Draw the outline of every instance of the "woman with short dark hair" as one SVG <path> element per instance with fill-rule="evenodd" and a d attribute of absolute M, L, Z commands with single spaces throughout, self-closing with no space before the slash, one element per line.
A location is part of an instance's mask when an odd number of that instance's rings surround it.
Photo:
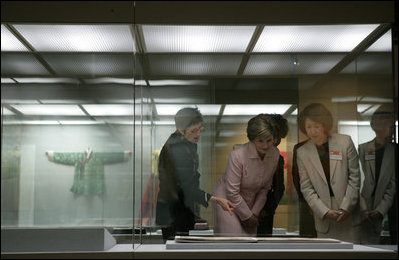
<path fill-rule="evenodd" d="M 305 199 L 312 210 L 318 237 L 327 238 L 333 238 L 350 242 L 359 242 L 359 200 L 360 178 L 358 155 L 352 140 L 349 135 L 335 134 L 331 133 L 333 119 L 331 113 L 323 104 L 317 103 L 312 103 L 303 109 L 298 118 L 299 129 L 310 139 L 297 149 L 297 160 L 300 179 L 300 184 L 301 190 Z"/>
<path fill-rule="evenodd" d="M 279 151 L 274 144 L 275 138 L 279 136 L 278 131 L 278 125 L 271 115 L 261 114 L 250 119 L 247 128 L 247 134 L 249 141 L 235 149 L 230 154 L 229 161 L 225 173 L 221 176 L 216 184 L 214 192 L 215 196 L 225 198 L 232 202 L 234 207 L 233 215 L 229 215 L 219 207 L 214 207 L 214 229 L 216 235 L 235 236 L 256 236 L 259 223 L 259 214 L 266 202 L 267 194 L 271 187 L 274 173 L 276 169 L 279 158 Z"/>
<path fill-rule="evenodd" d="M 157 200 L 156 219 L 156 224 L 162 226 L 162 233 L 164 241 L 173 237 L 177 233 L 187 234 L 190 230 L 194 229 L 195 222 L 199 219 L 199 215 L 198 206 L 201 205 L 207 208 L 210 201 L 216 202 L 222 210 L 227 210 L 231 215 L 232 205 L 227 199 L 216 197 L 200 189 L 200 184 L 199 161 L 197 151 L 197 146 L 201 133 L 204 129 L 202 125 L 203 118 L 201 112 L 196 108 L 187 107 L 181 109 L 176 113 L 175 118 L 176 131 L 172 133 L 164 145 L 160 153 L 158 169 L 159 171 L 159 191 Z"/>

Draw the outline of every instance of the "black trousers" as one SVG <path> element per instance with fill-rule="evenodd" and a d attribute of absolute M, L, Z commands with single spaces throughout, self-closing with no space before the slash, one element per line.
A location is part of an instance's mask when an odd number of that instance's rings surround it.
<path fill-rule="evenodd" d="M 259 237 L 272 236 L 273 230 L 274 215 L 267 215 L 259 221 L 259 225 L 257 231 L 257 236 Z"/>

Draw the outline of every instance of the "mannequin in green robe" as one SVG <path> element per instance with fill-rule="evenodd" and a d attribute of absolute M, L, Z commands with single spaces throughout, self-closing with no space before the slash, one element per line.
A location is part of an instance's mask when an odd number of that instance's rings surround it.
<path fill-rule="evenodd" d="M 88 195 L 101 195 L 104 191 L 104 165 L 119 163 L 127 161 L 132 151 L 116 152 L 93 152 L 91 148 L 89 148 L 83 152 L 61 152 L 47 151 L 46 154 L 50 160 L 56 163 L 74 166 L 74 179 L 73 184 L 70 190 L 75 194 Z"/>

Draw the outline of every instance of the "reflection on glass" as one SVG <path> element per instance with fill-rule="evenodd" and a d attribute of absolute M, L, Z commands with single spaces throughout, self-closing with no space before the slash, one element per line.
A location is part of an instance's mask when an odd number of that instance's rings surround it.
<path fill-rule="evenodd" d="M 351 51 L 380 25 L 351 25 L 271 26 L 267 24 L 242 26 L 128 25 L 2 24 L 2 75 L 1 214 L 2 227 L 106 227 L 120 243 L 162 243 L 172 234 L 183 231 L 188 234 L 221 235 L 219 223 L 237 216 L 236 223 L 226 227 L 227 235 L 325 237 L 358 242 L 351 234 L 361 230 L 362 243 L 396 244 L 395 208 L 397 195 L 393 189 L 392 168 L 386 166 L 388 161 L 397 162 L 391 150 L 394 143 L 387 142 L 382 150 L 376 149 L 379 138 L 373 121 L 376 113 L 392 102 L 392 61 L 391 30 L 386 31 L 366 50 L 354 56 Z M 231 192 L 222 198 L 230 200 L 234 208 L 232 216 L 219 205 L 226 201 L 218 199 L 219 183 L 237 162 L 229 159 L 254 142 L 248 140 L 247 131 L 248 121 L 257 114 L 275 114 L 287 120 L 289 132 L 278 130 L 272 138 L 282 140 L 268 149 L 276 152 L 272 163 L 266 167 L 268 176 L 258 182 L 249 178 L 229 186 Z M 194 156 L 176 154 L 175 159 L 194 174 L 192 188 L 184 188 L 185 199 L 176 202 L 195 220 L 176 221 L 185 227 L 172 230 L 168 217 L 164 217 L 162 206 L 157 205 L 164 197 L 164 171 L 175 167 L 174 162 L 166 162 L 162 147 L 169 147 L 171 134 L 185 139 Z M 320 117 L 307 122 L 309 129 L 302 129 L 298 119 L 307 105 L 320 102 L 330 111 L 332 118 L 330 136 L 316 131 Z M 175 115 L 181 108 L 199 109 L 204 118 L 200 125 L 191 126 L 180 133 L 176 128 Z M 66 165 L 49 161 L 45 151 L 63 153 L 63 158 L 76 156 Z M 120 157 L 126 151 L 132 151 L 128 156 L 105 163 L 108 158 L 100 155 L 118 153 Z M 247 205 L 257 207 L 252 213 L 239 206 L 239 195 Z M 185 178 L 166 181 L 173 187 L 188 183 Z M 80 195 L 70 190 L 73 185 L 80 189 L 91 191 Z M 10 27 L 25 38 L 25 44 L 10 32 Z M 86 158 L 84 151 L 90 146 L 96 156 Z M 244 172 L 248 172 L 259 164 L 249 163 Z M 350 63 L 340 70 L 335 67 L 343 61 Z M 397 139 L 397 111 L 394 110 L 395 130 Z M 102 190 L 101 194 L 92 192 L 92 186 Z M 259 200 L 250 201 L 255 193 L 260 195 Z M 345 179 L 342 173 L 347 170 L 349 178 Z M 198 206 L 211 203 L 214 207 Z M 88 35 L 96 40 L 86 41 Z M 26 42 L 35 50 L 25 47 Z M 328 146 L 322 145 L 327 138 Z"/>

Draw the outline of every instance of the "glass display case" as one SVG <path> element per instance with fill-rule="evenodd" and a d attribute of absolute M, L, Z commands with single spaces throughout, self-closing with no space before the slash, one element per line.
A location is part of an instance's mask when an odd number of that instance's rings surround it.
<path fill-rule="evenodd" d="M 1 207 L 2 251 L 28 251 L 29 247 L 7 249 L 5 241 L 15 239 L 8 232 L 52 230 L 43 239 L 47 241 L 71 230 L 101 230 L 100 251 L 118 245 L 162 244 L 178 235 L 210 238 L 219 237 L 221 206 L 211 196 L 230 200 L 237 225 L 244 225 L 241 232 L 232 231 L 223 234 L 230 237 L 331 238 L 358 244 L 397 245 L 396 220 L 397 135 L 397 86 L 394 81 L 392 24 L 384 22 L 284 24 L 270 23 L 167 23 L 135 22 L 140 13 L 134 6 L 129 22 L 54 22 L 1 20 Z M 195 216 L 191 226 L 173 231 L 170 238 L 165 233 L 172 224 L 164 225 L 159 204 L 160 195 L 165 187 L 165 179 L 172 178 L 178 192 L 186 199 L 201 191 L 202 197 L 194 199 L 193 207 L 183 206 Z M 260 114 L 281 115 L 288 128 L 287 132 L 272 126 L 269 134 L 250 139 L 249 120 Z M 184 108 L 196 108 L 202 115 L 201 128 L 192 130 L 196 139 L 190 140 L 191 122 L 179 128 L 177 114 Z M 174 133 L 194 148 L 165 163 L 166 142 Z M 247 161 L 245 146 L 252 147 L 256 141 L 264 142 L 271 135 L 273 144 L 264 151 L 256 150 L 256 161 Z M 330 112 L 325 114 L 308 110 L 315 102 Z M 246 225 L 265 225 L 255 233 L 247 232 Z M 42 251 L 83 250 L 71 247 L 47 248 Z M 195 167 L 187 172 L 177 165 L 188 164 L 192 158 Z M 263 170 L 247 170 L 257 163 L 263 164 Z M 224 193 L 218 192 L 220 179 L 225 181 Z M 357 234 L 357 238 L 341 236 L 351 230 Z M 172 168 L 173 176 L 165 175 L 164 167 Z M 324 155 L 317 148 L 323 144 L 327 151 Z M 256 224 L 244 222 L 250 217 L 256 219 Z M 318 135 L 311 127 L 324 128 Z M 98 247 L 87 246 L 86 250 L 99 251 Z M 267 208 L 263 206 L 267 201 L 275 203 Z M 234 159 L 240 151 L 244 159 Z M 190 181 L 181 176 L 195 175 Z M 183 214 L 179 207 L 173 214 Z M 248 175 L 258 178 L 250 181 Z M 283 160 L 278 167 L 279 155 Z"/>

